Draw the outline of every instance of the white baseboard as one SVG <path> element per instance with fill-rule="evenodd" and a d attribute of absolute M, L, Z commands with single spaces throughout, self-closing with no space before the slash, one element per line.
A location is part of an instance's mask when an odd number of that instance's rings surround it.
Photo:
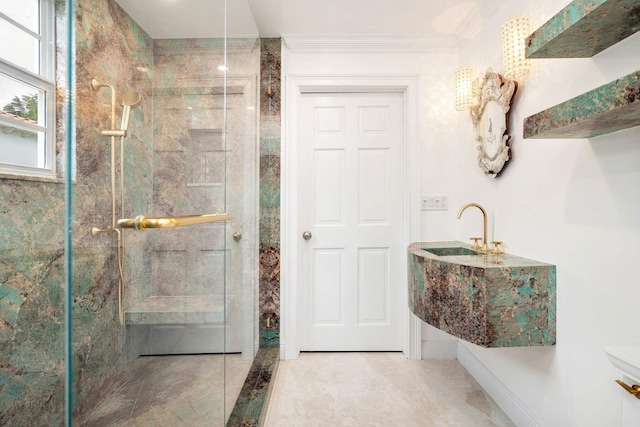
<path fill-rule="evenodd" d="M 423 340 L 421 347 L 421 359 L 443 359 L 454 360 L 457 358 L 458 350 L 458 340 Z"/>
<path fill-rule="evenodd" d="M 508 389 L 464 344 L 458 344 L 457 356 L 458 360 L 462 365 L 513 422 L 519 427 L 540 427 L 534 415 L 515 394 Z"/>

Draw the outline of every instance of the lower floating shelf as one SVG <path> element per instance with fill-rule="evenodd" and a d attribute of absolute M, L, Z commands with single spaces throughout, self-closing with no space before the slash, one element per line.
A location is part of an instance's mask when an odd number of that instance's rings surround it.
<path fill-rule="evenodd" d="M 524 122 L 524 138 L 589 138 L 633 127 L 640 126 L 640 70 L 543 111 L 526 118 Z"/>

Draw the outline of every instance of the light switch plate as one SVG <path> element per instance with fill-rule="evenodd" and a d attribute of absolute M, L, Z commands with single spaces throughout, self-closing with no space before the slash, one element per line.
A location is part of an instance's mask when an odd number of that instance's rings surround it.
<path fill-rule="evenodd" d="M 448 210 L 448 195 L 423 195 L 421 199 L 421 211 L 442 210 Z"/>

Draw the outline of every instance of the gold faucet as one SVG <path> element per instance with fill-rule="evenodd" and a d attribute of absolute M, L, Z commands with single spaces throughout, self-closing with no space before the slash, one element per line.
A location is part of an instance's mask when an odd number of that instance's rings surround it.
<path fill-rule="evenodd" d="M 487 215 L 485 209 L 480 205 L 476 203 L 468 203 L 461 208 L 458 213 L 457 218 L 460 219 L 464 211 L 469 207 L 476 207 L 482 212 L 483 216 L 483 245 L 481 251 L 485 252 L 489 252 L 487 241 Z M 472 240 L 474 239 L 476 238 L 472 238 Z"/>

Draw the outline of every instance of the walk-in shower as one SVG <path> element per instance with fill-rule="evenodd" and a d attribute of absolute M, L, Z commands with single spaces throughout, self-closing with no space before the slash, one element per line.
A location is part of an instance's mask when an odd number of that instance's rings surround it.
<path fill-rule="evenodd" d="M 154 38 L 114 1 L 79 0 L 75 1 L 76 138 L 77 178 L 73 190 L 73 355 L 73 425 L 225 425 L 258 347 L 256 328 L 257 304 L 257 121 L 259 110 L 257 100 L 260 52 L 256 37 L 233 40 L 224 36 L 193 39 Z M 224 16 L 213 16 L 209 23 L 224 29 Z"/>
<path fill-rule="evenodd" d="M 23 147 L 25 160 L 16 161 L 3 155 L 0 162 L 0 425 L 92 426 L 125 425 L 225 425 L 259 348 L 257 329 L 258 241 L 258 150 L 260 42 L 254 37 L 229 38 L 225 0 L 203 0 L 198 18 L 207 34 L 159 35 L 148 24 L 162 6 L 181 3 L 151 1 L 137 18 L 120 6 L 125 0 L 24 0 L 0 2 L 0 33 L 6 36 L 0 54 L 0 144 Z M 125 1 L 133 8 L 148 4 L 143 0 Z"/>

